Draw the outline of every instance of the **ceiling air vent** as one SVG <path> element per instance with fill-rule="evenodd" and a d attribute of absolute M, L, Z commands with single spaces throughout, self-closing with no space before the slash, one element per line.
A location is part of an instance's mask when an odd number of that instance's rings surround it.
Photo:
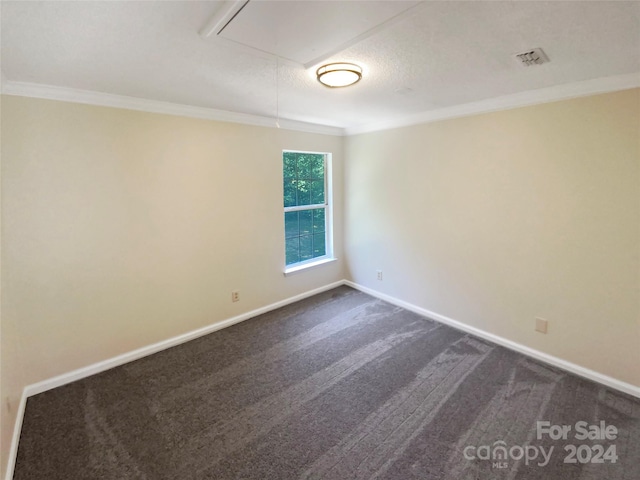
<path fill-rule="evenodd" d="M 535 48 L 515 55 L 516 60 L 523 66 L 528 67 L 534 65 L 538 65 L 549 62 L 548 58 L 541 48 Z"/>

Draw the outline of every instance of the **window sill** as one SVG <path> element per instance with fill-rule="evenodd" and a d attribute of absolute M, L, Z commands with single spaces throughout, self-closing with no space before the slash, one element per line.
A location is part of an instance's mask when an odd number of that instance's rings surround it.
<path fill-rule="evenodd" d="M 285 269 L 284 274 L 285 276 L 289 276 L 314 267 L 325 264 L 337 261 L 336 258 L 331 257 L 329 258 L 324 258 L 319 260 L 290 267 Z"/>

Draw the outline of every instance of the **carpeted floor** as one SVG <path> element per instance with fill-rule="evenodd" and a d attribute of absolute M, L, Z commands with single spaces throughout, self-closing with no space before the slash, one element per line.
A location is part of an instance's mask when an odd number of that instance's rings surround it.
<path fill-rule="evenodd" d="M 19 480 L 142 479 L 394 479 L 441 479 L 640 480 L 640 400 L 574 376 L 343 286 L 171 349 L 28 399 L 14 478 Z M 554 439 L 537 427 L 537 420 L 571 428 L 566 439 Z M 603 420 L 609 427 L 609 438 L 598 440 L 580 439 L 584 426 L 594 432 Z"/>

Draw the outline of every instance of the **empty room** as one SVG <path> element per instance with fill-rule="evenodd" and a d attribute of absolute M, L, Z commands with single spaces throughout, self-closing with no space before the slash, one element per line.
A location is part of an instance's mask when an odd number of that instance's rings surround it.
<path fill-rule="evenodd" d="M 350 0 L 110 1 L 1 1 L 0 6 L 0 239 L 0 463 L 2 480 L 388 479 L 393 480 L 640 480 L 640 1 L 354 1 Z"/>

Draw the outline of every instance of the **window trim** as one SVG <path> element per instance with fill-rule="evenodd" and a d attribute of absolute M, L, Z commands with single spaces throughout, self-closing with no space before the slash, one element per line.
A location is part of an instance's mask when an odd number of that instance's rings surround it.
<path fill-rule="evenodd" d="M 281 165 L 284 158 L 284 153 L 318 154 L 324 156 L 325 170 L 325 202 L 322 204 L 306 205 L 287 207 L 283 207 L 282 224 L 282 232 L 285 233 L 284 217 L 284 213 L 288 212 L 324 208 L 325 212 L 325 255 L 298 262 L 288 265 L 286 263 L 286 236 L 284 239 L 284 275 L 286 276 L 314 267 L 335 261 L 333 239 L 333 184 L 332 153 L 328 152 L 306 151 L 302 150 L 284 149 L 281 154 Z M 281 196 L 284 199 L 284 189 Z"/>
<path fill-rule="evenodd" d="M 326 255 L 322 257 L 318 257 L 308 260 L 294 264 L 293 264 L 284 270 L 284 275 L 287 276 L 303 271 L 310 268 L 333 262 L 338 260 L 334 257 L 327 257 Z"/>

